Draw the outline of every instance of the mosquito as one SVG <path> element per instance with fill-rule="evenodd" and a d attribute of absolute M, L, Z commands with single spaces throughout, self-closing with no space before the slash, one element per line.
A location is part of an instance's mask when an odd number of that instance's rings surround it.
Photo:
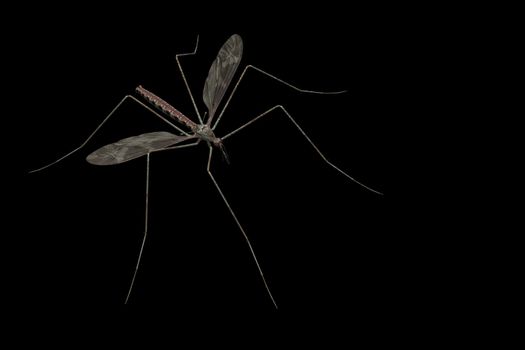
<path fill-rule="evenodd" d="M 328 160 L 285 108 L 281 105 L 274 106 L 222 137 L 217 137 L 214 132 L 245 74 L 251 69 L 264 75 L 299 92 L 315 94 L 339 94 L 347 91 L 325 92 L 301 89 L 253 65 L 247 65 L 242 72 L 216 120 L 214 121 L 219 106 L 233 78 L 241 60 L 243 49 L 243 43 L 240 35 L 234 34 L 225 42 L 211 66 L 203 90 L 203 98 L 207 111 L 204 115 L 205 121 L 201 116 L 179 60 L 179 57 L 196 55 L 200 38 L 197 36 L 194 51 L 187 53 L 180 53 L 175 56 L 178 68 L 192 102 L 199 124 L 193 121 L 158 96 L 139 85 L 135 91 L 146 103 L 131 95 L 125 95 L 80 146 L 53 162 L 29 172 L 33 173 L 45 169 L 61 161 L 84 147 L 126 100 L 134 101 L 174 128 L 179 134 L 162 131 L 150 132 L 126 138 L 102 147 L 88 155 L 86 159 L 89 163 L 96 165 L 111 165 L 123 163 L 146 155 L 145 215 L 144 234 L 132 279 L 125 300 L 125 305 L 129 301 L 140 264 L 148 231 L 148 212 L 150 157 L 152 153 L 196 146 L 203 140 L 209 148 L 206 170 L 217 191 L 245 239 L 267 293 L 276 309 L 279 309 L 271 292 L 249 238 L 216 180 L 211 170 L 212 155 L 215 148 L 220 151 L 224 159 L 228 162 L 228 158 L 224 145 L 225 140 L 272 112 L 280 110 L 305 138 L 326 163 L 353 182 L 374 193 L 382 195 L 382 193 L 367 186 L 353 178 Z M 177 121 L 179 125 L 174 124 L 170 120 Z"/>

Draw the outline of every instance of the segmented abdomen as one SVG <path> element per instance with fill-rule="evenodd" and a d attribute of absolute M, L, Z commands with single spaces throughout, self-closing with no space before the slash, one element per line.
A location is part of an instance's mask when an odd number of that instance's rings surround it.
<path fill-rule="evenodd" d="M 136 92 L 157 108 L 173 118 L 176 119 L 185 125 L 193 130 L 196 126 L 196 124 L 168 103 L 156 95 L 139 85 L 136 89 Z"/>

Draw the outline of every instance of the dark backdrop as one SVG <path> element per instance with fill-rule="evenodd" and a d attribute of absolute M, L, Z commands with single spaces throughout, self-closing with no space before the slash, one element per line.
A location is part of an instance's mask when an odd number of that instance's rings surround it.
<path fill-rule="evenodd" d="M 236 78 L 246 63 L 254 65 L 302 88 L 320 90 L 348 90 L 345 94 L 330 96 L 300 94 L 254 71 L 248 72 L 217 130 L 218 137 L 276 104 L 282 104 L 330 160 L 350 175 L 386 195 L 373 194 L 328 167 L 281 112 L 276 112 L 225 142 L 232 163 L 227 166 L 216 152 L 212 168 L 218 181 L 249 236 L 281 311 L 335 313 L 365 323 L 395 317 L 405 285 L 400 237 L 391 228 L 389 176 L 392 171 L 392 120 L 399 117 L 391 91 L 403 88 L 398 64 L 404 49 L 398 23 L 383 12 L 335 9 L 289 17 L 259 18 L 249 25 L 226 20 L 201 25 L 181 20 L 182 12 L 171 21 L 142 16 L 124 19 L 124 14 L 100 20 L 78 20 L 75 15 L 59 20 L 58 25 L 36 27 L 19 57 L 23 68 L 17 82 L 27 91 L 20 105 L 25 142 L 19 170 L 23 181 L 20 228 L 16 234 L 19 251 L 13 263 L 16 278 L 15 291 L 27 305 L 53 307 L 88 305 L 126 309 L 173 310 L 178 315 L 215 310 L 241 310 L 257 313 L 274 312 L 243 238 L 205 171 L 207 146 L 156 154 L 151 157 L 149 234 L 130 305 L 123 305 L 142 240 L 144 221 L 145 157 L 113 167 L 95 167 L 85 162 L 85 157 L 100 146 L 132 135 L 168 128 L 142 108 L 128 101 L 86 147 L 59 164 L 39 173 L 28 175 L 24 172 L 44 165 L 78 146 L 126 94 L 131 94 L 139 84 L 159 95 L 195 121 L 195 113 L 176 66 L 174 54 L 192 50 L 197 34 L 201 34 L 198 55 L 181 60 L 200 112 L 204 112 L 202 89 L 210 65 L 223 42 L 235 32 L 244 39 L 244 57 Z"/>

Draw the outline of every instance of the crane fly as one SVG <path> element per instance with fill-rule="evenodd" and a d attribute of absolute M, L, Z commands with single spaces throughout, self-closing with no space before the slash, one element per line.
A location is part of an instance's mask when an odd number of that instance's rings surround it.
<path fill-rule="evenodd" d="M 267 293 L 276 309 L 277 304 L 271 292 L 248 236 L 217 182 L 210 168 L 214 149 L 218 149 L 227 162 L 228 160 L 223 142 L 246 127 L 272 112 L 280 110 L 305 138 L 326 163 L 353 182 L 376 194 L 383 194 L 358 181 L 330 162 L 307 135 L 286 109 L 281 105 L 274 106 L 250 120 L 236 129 L 221 137 L 217 137 L 214 132 L 245 74 L 250 69 L 302 93 L 323 94 L 338 94 L 346 91 L 325 92 L 301 89 L 251 64 L 245 67 L 216 119 L 218 108 L 233 78 L 241 60 L 243 49 L 243 43 L 241 37 L 235 34 L 230 37 L 221 48 L 210 68 L 203 90 L 203 98 L 207 111 L 204 115 L 205 120 L 201 117 L 182 68 L 179 58 L 183 56 L 195 55 L 198 49 L 199 37 L 197 38 L 194 50 L 189 53 L 182 53 L 175 56 L 178 67 L 194 107 L 199 123 L 193 121 L 161 98 L 139 85 L 135 91 L 145 102 L 131 95 L 126 95 L 113 109 L 80 146 L 53 162 L 32 172 L 37 172 L 59 162 L 84 147 L 123 103 L 127 99 L 134 101 L 174 128 L 177 133 L 162 131 L 150 132 L 126 138 L 102 147 L 88 155 L 86 159 L 89 163 L 96 165 L 112 165 L 126 162 L 146 155 L 145 225 L 144 234 L 132 279 L 124 302 L 128 303 L 139 268 L 148 230 L 148 211 L 150 154 L 157 152 L 195 146 L 204 140 L 209 149 L 206 171 L 244 238 L 247 244 Z M 176 121 L 179 125 L 171 122 Z"/>

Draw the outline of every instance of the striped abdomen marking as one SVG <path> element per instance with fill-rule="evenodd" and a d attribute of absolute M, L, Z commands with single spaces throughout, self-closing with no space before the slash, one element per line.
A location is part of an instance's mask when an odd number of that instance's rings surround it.
<path fill-rule="evenodd" d="M 142 96 L 153 105 L 160 110 L 188 127 L 193 130 L 196 126 L 196 124 L 184 115 L 179 111 L 165 101 L 151 92 L 145 89 L 139 85 L 136 89 L 137 93 Z"/>

